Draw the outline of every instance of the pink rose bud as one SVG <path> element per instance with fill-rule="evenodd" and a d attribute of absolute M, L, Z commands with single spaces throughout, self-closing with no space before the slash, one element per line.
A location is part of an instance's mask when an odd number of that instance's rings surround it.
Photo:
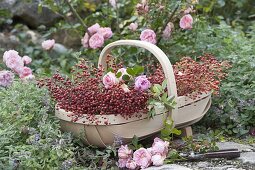
<path fill-rule="evenodd" d="M 148 13 L 149 9 L 149 7 L 147 3 L 147 1 L 143 1 L 145 2 L 139 3 L 136 5 L 136 9 L 139 15 L 145 14 Z"/>
<path fill-rule="evenodd" d="M 21 79 L 25 82 L 29 82 L 35 79 L 35 76 L 31 74 L 29 75 L 24 77 Z"/>
<path fill-rule="evenodd" d="M 151 83 L 149 81 L 146 77 L 146 75 L 141 75 L 143 76 L 138 76 L 135 80 L 135 89 L 140 91 L 144 91 L 148 90 L 151 86 Z"/>
<path fill-rule="evenodd" d="M 135 161 L 136 165 L 140 166 L 143 169 L 148 167 L 151 163 L 151 158 L 152 156 L 148 150 L 144 148 L 139 148 L 141 149 L 136 150 L 133 155 L 133 160 Z"/>
<path fill-rule="evenodd" d="M 120 86 L 125 93 L 130 92 L 130 91 L 127 85 L 125 84 L 123 84 Z"/>
<path fill-rule="evenodd" d="M 97 23 L 93 25 L 88 28 L 88 32 L 92 35 L 96 33 L 97 33 L 98 29 L 99 31 L 100 25 Z"/>
<path fill-rule="evenodd" d="M 142 41 L 146 41 L 152 43 L 152 44 L 156 44 L 156 35 L 154 31 L 150 29 L 145 29 L 147 30 L 142 31 L 140 37 L 140 38 Z"/>
<path fill-rule="evenodd" d="M 102 47 L 104 43 L 104 38 L 101 34 L 97 33 L 93 35 L 92 35 L 90 39 L 89 40 L 89 44 L 90 48 L 93 48 L 94 49 Z"/>
<path fill-rule="evenodd" d="M 128 160 L 126 164 L 126 168 L 131 169 L 136 169 L 137 166 L 134 160 Z"/>
<path fill-rule="evenodd" d="M 53 39 L 51 40 L 47 40 L 42 42 L 42 48 L 45 50 L 49 50 L 53 48 L 55 44 L 55 40 Z"/>
<path fill-rule="evenodd" d="M 194 4 L 198 4 L 199 2 L 199 0 L 191 0 L 191 3 Z"/>
<path fill-rule="evenodd" d="M 85 33 L 84 37 L 81 39 L 81 44 L 82 42 L 83 47 L 88 48 L 89 46 L 89 37 L 88 33 Z"/>
<path fill-rule="evenodd" d="M 23 63 L 26 65 L 30 64 L 32 61 L 32 59 L 31 58 L 27 56 L 23 56 L 22 59 Z"/>
<path fill-rule="evenodd" d="M 163 10 L 165 7 L 166 6 L 160 5 L 159 8 L 159 10 Z"/>
<path fill-rule="evenodd" d="M 165 39 L 169 39 L 171 35 L 172 31 L 174 27 L 173 23 L 169 22 L 165 28 L 163 32 L 162 37 Z"/>
<path fill-rule="evenodd" d="M 19 75 L 21 79 L 26 77 L 27 76 L 32 75 L 32 70 L 28 67 L 23 67 L 22 71 L 19 73 Z"/>
<path fill-rule="evenodd" d="M 127 147 L 129 146 L 125 145 L 126 146 L 121 145 L 121 146 L 118 150 L 118 157 L 121 159 L 127 159 L 132 157 L 132 150 Z"/>
<path fill-rule="evenodd" d="M 4 71 L 0 71 L 0 86 L 4 87 L 8 87 L 12 84 L 14 79 L 14 75 L 13 73 L 9 71 L 3 70 Z"/>
<path fill-rule="evenodd" d="M 109 2 L 114 9 L 116 9 L 117 5 L 117 0 L 109 0 Z"/>
<path fill-rule="evenodd" d="M 125 168 L 128 161 L 128 159 L 119 159 L 118 162 L 118 167 L 121 168 Z"/>
<path fill-rule="evenodd" d="M 107 27 L 103 27 L 98 29 L 98 33 L 102 35 L 104 38 L 106 40 L 112 37 L 113 33 L 112 34 L 111 28 Z"/>
<path fill-rule="evenodd" d="M 193 6 L 189 7 L 185 10 L 184 9 L 184 14 L 188 14 L 193 12 Z"/>
<path fill-rule="evenodd" d="M 155 154 L 157 155 L 153 155 L 151 159 L 152 162 L 154 166 L 162 166 L 164 163 L 164 161 L 166 157 L 164 154 L 163 156 L 160 154 Z"/>
<path fill-rule="evenodd" d="M 179 22 L 181 28 L 184 29 L 192 29 L 193 19 L 191 15 L 190 14 L 186 14 L 188 15 L 185 15 L 181 18 L 180 23 Z"/>
<path fill-rule="evenodd" d="M 134 31 L 138 28 L 138 24 L 136 23 L 132 23 L 129 25 L 129 29 L 133 31 Z"/>
<path fill-rule="evenodd" d="M 106 89 L 111 88 L 115 85 L 119 83 L 117 78 L 116 77 L 114 73 L 110 72 L 108 72 L 103 78 L 103 83 Z"/>
<path fill-rule="evenodd" d="M 6 51 L 4 54 L 3 59 L 7 67 L 11 69 L 16 72 L 19 72 L 22 68 L 24 65 L 24 64 L 21 57 L 17 54 L 19 53 L 14 50 L 8 50 L 10 51 Z"/>
<path fill-rule="evenodd" d="M 152 148 L 153 155 L 154 154 L 168 155 L 167 154 L 168 152 L 169 142 L 161 140 L 160 138 L 155 138 L 151 148 Z"/>

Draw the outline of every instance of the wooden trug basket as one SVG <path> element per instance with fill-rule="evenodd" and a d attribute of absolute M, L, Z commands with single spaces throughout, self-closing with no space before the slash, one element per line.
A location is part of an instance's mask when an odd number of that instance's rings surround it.
<path fill-rule="evenodd" d="M 139 118 L 135 117 L 130 118 L 127 120 L 119 115 L 103 115 L 105 116 L 96 115 L 97 119 L 103 123 L 94 124 L 85 118 L 81 118 L 76 122 L 72 122 L 70 117 L 66 115 L 71 114 L 62 109 L 56 109 L 55 114 L 60 120 L 61 128 L 63 131 L 72 132 L 76 136 L 81 136 L 86 144 L 93 145 L 100 147 L 105 147 L 114 143 L 117 139 L 121 139 L 123 143 L 127 143 L 131 141 L 134 135 L 140 138 L 144 138 L 160 131 L 163 127 L 164 120 L 170 113 L 171 115 L 176 128 L 181 128 L 190 126 L 200 120 L 206 113 L 210 107 L 211 103 L 211 93 L 204 93 L 194 100 L 185 96 L 177 96 L 177 92 L 175 78 L 172 66 L 168 58 L 162 50 L 155 45 L 147 42 L 135 40 L 120 40 L 107 45 L 101 52 L 98 64 L 106 68 L 106 57 L 114 47 L 121 46 L 134 46 L 146 49 L 154 55 L 162 66 L 167 82 L 168 95 L 174 95 L 177 105 L 171 112 L 163 115 L 161 108 L 156 109 L 156 116 L 152 119 L 148 119 L 146 114 Z M 104 125 L 105 117 L 108 119 L 109 125 Z"/>

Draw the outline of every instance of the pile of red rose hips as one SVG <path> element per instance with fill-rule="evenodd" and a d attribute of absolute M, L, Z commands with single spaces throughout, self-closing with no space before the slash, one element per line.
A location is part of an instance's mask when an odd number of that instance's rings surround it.
<path fill-rule="evenodd" d="M 150 93 L 147 91 L 143 92 L 135 90 L 133 86 L 129 86 L 129 92 L 125 93 L 120 87 L 124 82 L 120 83 L 114 87 L 109 89 L 104 88 L 102 81 L 102 77 L 105 71 L 101 68 L 95 68 L 85 61 L 81 61 L 72 71 L 72 79 L 69 78 L 56 73 L 52 78 L 43 80 L 39 82 L 39 86 L 46 86 L 57 103 L 59 108 L 60 108 L 73 113 L 71 116 L 74 122 L 75 121 L 84 116 L 91 121 L 95 121 L 93 115 L 107 115 L 112 114 L 117 115 L 121 115 L 125 118 L 128 118 L 134 115 L 142 116 L 136 113 L 147 113 L 147 103 L 150 97 Z M 178 96 L 186 95 L 194 98 L 203 92 L 207 92 L 213 90 L 217 95 L 219 88 L 219 83 L 226 75 L 223 70 L 230 65 L 219 62 L 211 54 L 206 54 L 198 58 L 201 60 L 197 62 L 187 57 L 184 58 L 173 66 L 177 87 Z M 156 83 L 161 84 L 164 80 L 164 75 L 160 65 L 155 68 L 149 65 L 148 67 L 151 68 L 151 73 L 148 78 L 152 85 Z M 114 64 L 110 66 L 115 71 L 122 67 L 122 63 L 118 65 Z"/>
<path fill-rule="evenodd" d="M 173 67 L 176 83 L 178 96 L 187 96 L 194 99 L 198 97 L 201 93 L 213 91 L 214 95 L 219 93 L 219 88 L 220 82 L 225 78 L 227 74 L 225 72 L 230 66 L 226 61 L 220 62 L 211 54 L 205 54 L 202 56 L 198 57 L 199 62 L 194 60 L 189 57 L 183 57 L 180 61 L 176 63 Z M 159 77 L 150 83 L 156 83 L 160 84 L 164 79 L 164 74 L 160 66 L 159 66 L 154 73 L 153 77 Z"/>

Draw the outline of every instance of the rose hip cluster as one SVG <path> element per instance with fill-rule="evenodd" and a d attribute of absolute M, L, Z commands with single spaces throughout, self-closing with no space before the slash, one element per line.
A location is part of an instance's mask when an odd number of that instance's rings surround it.
<path fill-rule="evenodd" d="M 112 114 L 117 115 L 121 115 L 125 118 L 128 118 L 132 116 L 141 116 L 141 114 L 147 112 L 147 102 L 150 96 L 147 90 L 150 86 L 149 82 L 144 76 L 140 76 L 136 78 L 135 84 L 131 85 L 128 87 L 125 83 L 121 78 L 122 77 L 117 78 L 113 72 L 109 72 L 103 76 L 104 72 L 103 68 L 94 68 L 90 66 L 86 61 L 81 61 L 76 67 L 76 69 L 72 70 L 73 80 L 60 75 L 58 72 L 52 78 L 40 81 L 39 84 L 41 86 L 47 86 L 53 97 L 57 101 L 59 109 L 60 108 L 73 113 L 69 115 L 73 118 L 73 121 L 76 121 L 80 118 L 86 116 L 87 119 L 92 122 L 97 122 L 94 115 L 107 115 Z M 125 68 L 122 68 L 117 71 L 120 72 L 125 72 Z M 114 65 L 112 69 L 117 70 L 119 66 Z"/>
<path fill-rule="evenodd" d="M 169 142 L 161 140 L 160 138 L 155 138 L 152 147 L 145 149 L 147 148 L 141 148 L 137 150 L 133 153 L 134 152 L 130 149 L 129 149 L 127 145 L 123 146 L 123 144 L 118 150 L 118 156 L 119 158 L 118 163 L 118 167 L 122 168 L 135 169 L 139 168 L 143 169 L 148 167 L 152 164 L 155 166 L 159 166 L 163 165 L 164 161 L 167 156 L 168 152 Z"/>
<path fill-rule="evenodd" d="M 225 61 L 219 62 L 213 55 L 209 54 L 205 54 L 205 55 L 198 57 L 199 61 L 196 61 L 188 57 L 183 58 L 173 66 L 175 78 L 177 86 L 177 90 L 178 96 L 188 96 L 194 99 L 198 97 L 201 93 L 206 92 L 213 91 L 214 94 L 219 94 L 219 89 L 220 81 L 224 79 L 226 76 L 225 70 L 231 66 Z M 159 65 L 155 70 L 153 75 L 149 79 L 152 84 L 156 83 L 161 84 L 164 80 L 164 74 L 162 69 Z"/>

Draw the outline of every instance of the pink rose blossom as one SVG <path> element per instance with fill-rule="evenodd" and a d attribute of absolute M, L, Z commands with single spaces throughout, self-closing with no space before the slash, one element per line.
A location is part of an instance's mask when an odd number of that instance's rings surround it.
<path fill-rule="evenodd" d="M 88 28 L 88 32 L 92 35 L 96 33 L 97 33 L 98 29 L 99 31 L 100 25 L 97 23 L 93 25 Z"/>
<path fill-rule="evenodd" d="M 180 23 L 179 22 L 181 28 L 184 29 L 192 29 L 193 19 L 191 15 L 190 14 L 186 14 L 188 15 L 185 15 L 181 18 Z"/>
<path fill-rule="evenodd" d="M 145 29 L 147 30 L 142 31 L 140 37 L 140 38 L 142 41 L 146 41 L 152 43 L 152 44 L 156 44 L 156 35 L 154 31 L 150 29 Z"/>
<path fill-rule="evenodd" d="M 24 64 L 21 57 L 17 54 L 19 53 L 13 50 L 8 50 L 10 51 L 6 51 L 4 54 L 3 59 L 7 67 L 18 73 L 19 71 L 20 73 L 20 71 L 24 65 Z"/>
<path fill-rule="evenodd" d="M 117 5 L 117 0 L 109 0 L 109 2 L 114 9 L 116 9 Z"/>
<path fill-rule="evenodd" d="M 120 86 L 125 93 L 130 92 L 130 91 L 127 85 L 125 84 L 123 84 Z"/>
<path fill-rule="evenodd" d="M 104 38 L 101 34 L 97 33 L 93 35 L 92 35 L 90 39 L 89 40 L 89 46 L 94 49 L 102 47 L 104 43 Z"/>
<path fill-rule="evenodd" d="M 147 78 L 146 79 L 146 75 L 141 75 L 143 76 L 138 76 L 135 80 L 135 89 L 137 90 L 144 91 L 148 90 L 151 86 L 151 84 Z"/>
<path fill-rule="evenodd" d="M 107 89 L 112 87 L 117 84 L 118 84 L 118 80 L 115 75 L 114 73 L 110 72 L 108 72 L 103 78 L 103 83 L 105 87 L 106 89 L 107 87 Z"/>
<path fill-rule="evenodd" d="M 132 150 L 127 147 L 129 146 L 125 145 L 126 146 L 121 145 L 121 146 L 118 150 L 118 157 L 121 159 L 127 159 L 132 157 Z"/>
<path fill-rule="evenodd" d="M 103 27 L 98 29 L 98 33 L 102 35 L 104 38 L 106 40 L 112 37 L 113 33 L 112 34 L 111 28 L 107 27 Z"/>
<path fill-rule="evenodd" d="M 0 71 L 0 86 L 4 87 L 8 87 L 12 84 L 14 79 L 14 75 L 13 73 L 9 71 L 3 70 L 4 71 Z"/>
<path fill-rule="evenodd" d="M 132 23 L 129 25 L 129 29 L 133 31 L 134 31 L 138 28 L 138 24 L 136 23 Z"/>
<path fill-rule="evenodd" d="M 152 156 L 149 151 L 144 148 L 139 148 L 141 149 L 136 150 L 133 155 L 133 159 L 137 165 L 141 167 L 143 169 L 148 167 L 151 163 L 151 158 Z"/>
<path fill-rule="evenodd" d="M 162 37 L 165 39 L 169 39 L 171 35 L 172 31 L 172 30 L 174 27 L 173 23 L 169 22 L 165 28 L 163 32 Z"/>
<path fill-rule="evenodd" d="M 55 44 L 55 40 L 53 39 L 49 40 L 47 40 L 42 42 L 42 48 L 45 50 L 49 50 L 53 48 Z"/>
<path fill-rule="evenodd" d="M 23 63 L 26 65 L 30 64 L 32 61 L 32 59 L 28 56 L 23 56 L 22 59 Z"/>
<path fill-rule="evenodd" d="M 5 51 L 3 57 L 3 62 L 5 63 L 7 58 L 9 58 L 15 56 L 15 57 L 19 56 L 17 51 L 13 50 L 8 50 L 10 51 Z"/>
<path fill-rule="evenodd" d="M 153 155 L 151 159 L 152 162 L 154 166 L 160 166 L 164 164 L 164 161 L 166 157 L 165 155 L 157 154 L 155 155 Z"/>
<path fill-rule="evenodd" d="M 156 154 L 166 155 L 168 152 L 169 142 L 161 140 L 160 138 L 156 138 L 155 137 L 154 142 L 152 146 L 152 149 L 153 155 Z"/>
<path fill-rule="evenodd" d="M 133 160 L 128 160 L 126 164 L 126 168 L 131 169 L 136 169 L 137 166 L 135 161 Z"/>
<path fill-rule="evenodd" d="M 81 44 L 82 42 L 83 47 L 88 48 L 89 46 L 89 37 L 88 33 L 85 33 L 84 37 L 81 39 Z"/>
<path fill-rule="evenodd" d="M 32 70 L 28 67 L 23 67 L 22 71 L 19 73 L 20 78 L 24 78 L 30 75 L 32 75 Z"/>
<path fill-rule="evenodd" d="M 118 167 L 121 168 L 125 168 L 128 161 L 128 159 L 119 159 L 118 162 Z"/>

